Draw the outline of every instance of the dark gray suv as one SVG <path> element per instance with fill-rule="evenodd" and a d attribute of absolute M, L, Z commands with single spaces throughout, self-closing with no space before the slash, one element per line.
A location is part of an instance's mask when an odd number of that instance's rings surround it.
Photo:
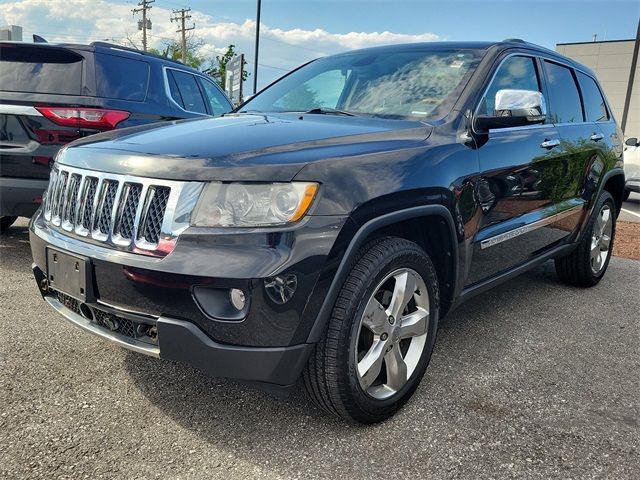
<path fill-rule="evenodd" d="M 44 299 L 67 320 L 114 343 L 145 354 L 187 362 L 210 374 L 257 382 L 265 388 L 287 391 L 301 378 L 312 399 L 325 410 L 349 420 L 371 424 L 389 417 L 413 394 L 426 370 L 441 319 L 461 302 L 548 260 L 554 260 L 559 278 L 570 284 L 588 288 L 602 280 L 609 262 L 625 184 L 622 166 L 622 136 L 592 71 L 553 52 L 517 39 L 494 43 L 434 43 L 377 47 L 315 60 L 277 81 L 231 114 L 219 118 L 146 126 L 103 134 L 71 144 L 59 153 L 42 210 L 32 219 L 30 234 L 35 276 Z M 523 311 L 532 306 L 523 297 Z"/>

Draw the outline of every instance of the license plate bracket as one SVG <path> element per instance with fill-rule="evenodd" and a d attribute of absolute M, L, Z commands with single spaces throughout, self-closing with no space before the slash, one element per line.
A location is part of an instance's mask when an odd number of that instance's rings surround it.
<path fill-rule="evenodd" d="M 94 300 L 93 296 L 92 281 L 92 266 L 90 260 L 85 257 L 65 252 L 51 247 L 47 247 L 47 277 L 49 285 L 52 289 L 59 291 L 72 297 L 82 302 L 90 302 Z"/>

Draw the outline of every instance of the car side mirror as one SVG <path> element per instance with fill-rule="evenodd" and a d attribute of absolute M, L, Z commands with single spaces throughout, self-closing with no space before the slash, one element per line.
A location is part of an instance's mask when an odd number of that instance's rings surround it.
<path fill-rule="evenodd" d="M 638 142 L 638 138 L 634 137 L 630 137 L 632 138 L 628 138 L 625 142 L 625 145 L 635 147 L 640 146 L 640 143 Z"/>
<path fill-rule="evenodd" d="M 497 92 L 495 96 L 495 107 L 493 115 L 478 115 L 475 120 L 475 129 L 480 133 L 488 133 L 489 129 L 494 129 L 539 124 L 544 123 L 547 114 L 546 103 L 544 97 L 540 92 L 528 90 L 510 89 L 502 89 Z"/>

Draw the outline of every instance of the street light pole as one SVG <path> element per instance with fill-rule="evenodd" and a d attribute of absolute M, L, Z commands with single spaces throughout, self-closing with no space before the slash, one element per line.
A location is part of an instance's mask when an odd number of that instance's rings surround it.
<path fill-rule="evenodd" d="M 261 8 L 261 0 L 257 0 L 257 12 L 256 27 L 255 46 L 254 61 L 253 84 L 253 94 L 257 94 L 257 79 L 258 65 L 259 43 L 260 24 Z"/>

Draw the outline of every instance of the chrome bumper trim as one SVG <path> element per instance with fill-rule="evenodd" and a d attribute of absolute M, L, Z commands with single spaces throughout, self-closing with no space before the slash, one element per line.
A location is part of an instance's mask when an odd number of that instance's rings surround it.
<path fill-rule="evenodd" d="M 106 330 L 94 324 L 80 315 L 77 314 L 66 307 L 54 297 L 50 296 L 44 296 L 45 301 L 67 320 L 71 323 L 89 332 L 112 342 L 120 346 L 130 350 L 150 356 L 160 358 L 160 348 L 156 347 L 136 341 L 115 333 Z"/>

